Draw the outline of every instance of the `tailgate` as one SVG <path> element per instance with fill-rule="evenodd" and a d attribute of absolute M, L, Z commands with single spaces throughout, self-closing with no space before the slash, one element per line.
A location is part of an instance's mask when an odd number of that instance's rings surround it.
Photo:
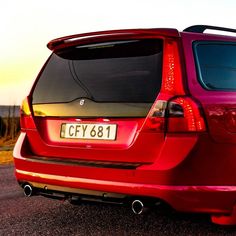
<path fill-rule="evenodd" d="M 164 139 L 164 134 L 151 131 L 141 131 L 151 108 L 160 91 L 162 76 L 162 62 L 163 40 L 159 39 L 128 40 L 96 43 L 88 45 L 79 45 L 71 48 L 67 48 L 53 53 L 39 77 L 32 94 L 32 107 L 34 120 L 37 128 L 37 132 L 29 132 L 28 137 L 35 154 L 39 155 L 56 156 L 60 155 L 64 158 L 73 158 L 89 160 L 103 160 L 129 162 L 151 162 L 157 157 Z M 36 145 L 36 140 L 42 145 Z"/>

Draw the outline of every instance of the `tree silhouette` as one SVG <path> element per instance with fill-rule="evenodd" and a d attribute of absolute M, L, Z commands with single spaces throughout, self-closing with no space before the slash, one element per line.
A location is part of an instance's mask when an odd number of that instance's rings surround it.
<path fill-rule="evenodd" d="M 0 137 L 3 137 L 5 133 L 6 129 L 6 126 L 4 121 L 2 117 L 0 117 Z"/>

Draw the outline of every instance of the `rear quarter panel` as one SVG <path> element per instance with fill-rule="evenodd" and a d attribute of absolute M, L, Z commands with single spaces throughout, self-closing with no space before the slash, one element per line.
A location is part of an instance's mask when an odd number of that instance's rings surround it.
<path fill-rule="evenodd" d="M 204 140 L 200 140 L 198 147 L 193 155 L 195 158 L 191 159 L 195 162 L 194 169 L 201 169 L 202 176 L 209 180 L 209 184 L 218 185 L 235 185 L 236 183 L 235 179 L 236 167 L 236 126 L 235 118 L 236 100 L 236 92 L 220 91 L 206 90 L 208 89 L 203 88 L 198 79 L 196 69 L 193 50 L 193 43 L 196 41 L 213 41 L 236 42 L 236 38 L 227 36 L 220 36 L 207 34 L 187 33 L 182 33 L 182 40 L 186 65 L 186 75 L 189 92 L 192 96 L 200 102 L 204 113 L 207 127 L 207 134 L 208 138 L 204 137 Z M 198 157 L 198 161 L 194 159 Z"/>

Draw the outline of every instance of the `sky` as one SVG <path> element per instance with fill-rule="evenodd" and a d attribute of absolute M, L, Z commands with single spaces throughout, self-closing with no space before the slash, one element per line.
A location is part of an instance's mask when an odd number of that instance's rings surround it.
<path fill-rule="evenodd" d="M 220 26 L 232 28 L 236 28 L 236 0 L 167 0 L 92 0 L 43 0 L 39 1 L 29 0 L 8 0 L 6 1 L 1 1 L 0 14 L 0 105 L 20 105 L 22 100 L 27 96 L 34 81 L 41 68 L 51 52 L 46 46 L 50 40 L 59 37 L 74 34 L 104 30 L 116 29 L 139 28 L 175 28 L 181 31 L 190 25 L 203 24 Z"/>

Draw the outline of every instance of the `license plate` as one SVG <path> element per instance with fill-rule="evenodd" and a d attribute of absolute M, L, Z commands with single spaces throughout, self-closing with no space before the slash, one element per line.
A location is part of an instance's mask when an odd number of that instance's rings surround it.
<path fill-rule="evenodd" d="M 104 124 L 88 124 L 82 123 L 84 124 L 78 123 L 69 123 L 71 124 L 65 123 L 67 124 L 62 124 L 60 134 L 61 138 L 83 139 L 105 140 L 116 140 L 117 126 L 116 124 L 108 124 L 110 125 Z"/>

